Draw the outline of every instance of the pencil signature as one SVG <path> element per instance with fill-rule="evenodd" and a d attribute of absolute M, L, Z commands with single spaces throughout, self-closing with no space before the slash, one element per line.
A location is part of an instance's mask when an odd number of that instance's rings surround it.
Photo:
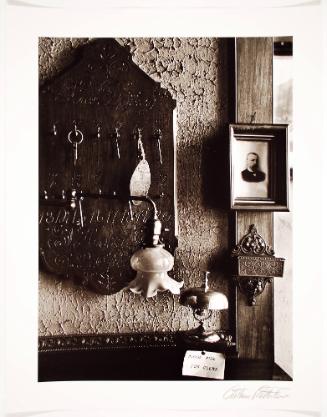
<path fill-rule="evenodd" d="M 283 387 L 274 387 L 266 385 L 261 386 L 254 391 L 251 391 L 250 389 L 237 385 L 230 388 L 223 394 L 223 398 L 227 400 L 232 400 L 245 399 L 249 400 L 260 399 L 262 400 L 279 399 L 289 398 L 289 388 Z"/>

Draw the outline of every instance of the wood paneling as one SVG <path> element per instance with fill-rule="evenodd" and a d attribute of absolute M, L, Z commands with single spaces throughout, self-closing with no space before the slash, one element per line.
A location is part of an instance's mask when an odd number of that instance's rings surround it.
<path fill-rule="evenodd" d="M 237 40 L 236 46 L 237 50 L 237 72 L 236 76 L 237 84 L 237 100 L 236 117 L 238 123 L 272 123 L 273 109 L 272 93 L 273 95 L 272 81 L 273 38 L 245 38 Z"/>
<path fill-rule="evenodd" d="M 273 98 L 272 94 L 273 90 L 272 79 L 273 38 L 241 38 L 236 40 L 236 116 L 236 123 L 272 123 Z M 273 322 L 273 284 L 268 284 L 264 292 L 258 297 L 256 306 L 252 307 L 248 306 L 246 297 L 237 290 L 237 325 L 239 354 L 241 358 L 262 359 L 273 359 L 274 345 Z M 273 245 L 273 214 L 269 212 L 238 211 L 235 216 L 235 245 L 247 233 L 250 225 L 255 224 L 259 232 L 269 245 Z"/>

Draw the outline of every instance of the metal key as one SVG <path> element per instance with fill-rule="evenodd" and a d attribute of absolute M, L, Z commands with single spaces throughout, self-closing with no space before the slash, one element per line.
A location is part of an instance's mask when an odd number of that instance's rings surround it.
<path fill-rule="evenodd" d="M 80 222 L 82 228 L 84 226 L 83 219 L 82 205 L 81 198 L 78 200 L 79 206 Z"/>
<path fill-rule="evenodd" d="M 117 155 L 118 159 L 120 159 L 120 151 L 118 139 L 120 138 L 119 129 L 117 128 L 115 128 L 115 140 Z"/>
<path fill-rule="evenodd" d="M 74 142 L 73 145 L 74 160 L 74 164 L 76 164 L 78 157 L 78 144 Z"/>
<path fill-rule="evenodd" d="M 83 133 L 79 130 L 77 128 L 76 123 L 74 126 L 74 130 L 70 131 L 68 134 L 68 141 L 72 144 L 73 148 L 74 160 L 74 164 L 75 166 L 78 158 L 78 145 L 82 143 L 83 139 Z"/>
<path fill-rule="evenodd" d="M 131 220 L 133 221 L 133 213 L 132 204 L 130 200 L 129 199 L 128 205 L 129 203 L 129 212 Z"/>
<path fill-rule="evenodd" d="M 163 162 L 162 157 L 161 145 L 162 133 L 160 129 L 159 128 L 157 142 L 158 146 L 159 156 L 160 164 L 162 165 Z"/>

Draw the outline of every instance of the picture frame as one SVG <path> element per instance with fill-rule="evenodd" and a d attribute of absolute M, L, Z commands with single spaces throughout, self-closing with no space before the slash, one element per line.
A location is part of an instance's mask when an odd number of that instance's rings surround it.
<path fill-rule="evenodd" d="M 288 124 L 240 124 L 229 124 L 230 148 L 230 209 L 236 210 L 289 211 L 289 201 L 288 197 L 289 179 L 288 156 Z"/>

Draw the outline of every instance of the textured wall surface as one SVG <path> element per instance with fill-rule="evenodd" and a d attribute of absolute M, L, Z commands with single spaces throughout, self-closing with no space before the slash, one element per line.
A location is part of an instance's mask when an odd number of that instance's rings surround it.
<path fill-rule="evenodd" d="M 215 165 L 215 159 L 219 153 L 220 132 L 228 122 L 228 94 L 227 89 L 228 67 L 226 55 L 226 40 L 206 38 L 157 38 L 153 39 L 133 38 L 116 39 L 122 46 L 128 48 L 136 64 L 147 74 L 169 91 L 177 102 L 177 141 L 176 145 L 177 159 L 177 211 L 179 223 L 179 246 L 176 254 L 175 269 L 179 278 L 183 279 L 186 287 L 201 285 L 202 275 L 201 271 L 208 269 L 212 271 L 209 283 L 211 288 L 228 293 L 228 277 L 224 274 L 221 262 L 228 247 L 228 213 L 217 209 L 218 205 L 208 203 L 205 195 L 211 192 L 203 181 L 207 167 Z M 69 281 L 62 281 L 41 271 L 39 286 L 39 335 L 110 332 L 165 331 L 183 330 L 195 325 L 191 310 L 178 305 L 178 297 L 163 292 L 153 299 L 145 299 L 126 291 L 109 296 L 98 295 L 75 286 Z M 39 55 L 40 82 L 52 77 L 72 62 L 76 47 L 93 40 L 85 39 L 58 39 L 41 38 L 40 42 Z M 223 312 L 220 319 L 222 327 L 228 327 L 227 313 Z M 219 326 L 219 317 L 214 313 L 210 321 L 210 326 Z"/>

